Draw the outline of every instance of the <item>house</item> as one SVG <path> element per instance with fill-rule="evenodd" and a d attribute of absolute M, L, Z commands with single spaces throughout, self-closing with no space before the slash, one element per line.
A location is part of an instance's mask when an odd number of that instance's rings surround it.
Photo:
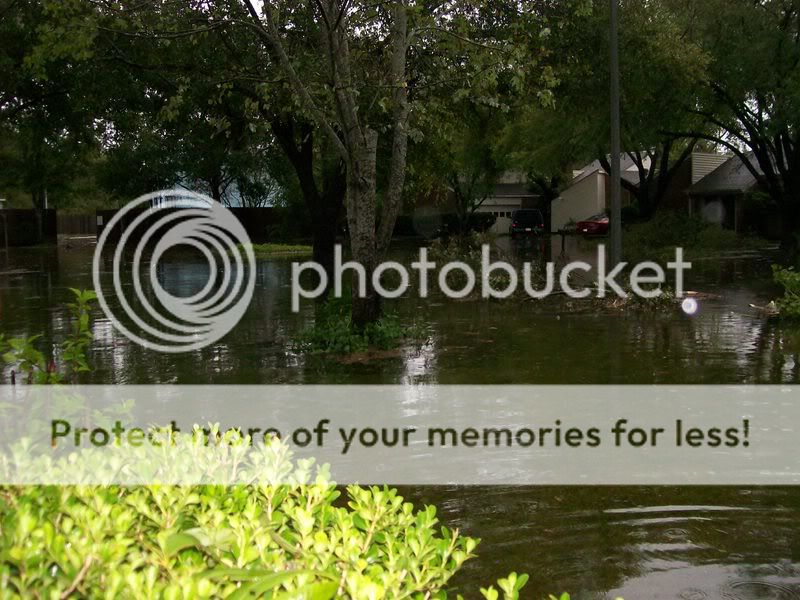
<path fill-rule="evenodd" d="M 551 202 L 551 232 L 556 232 L 565 228 L 570 224 L 607 211 L 610 188 L 609 176 L 598 159 L 580 169 L 573 171 L 573 179 L 563 191 L 560 196 Z M 639 181 L 639 170 L 633 160 L 626 153 L 621 160 L 621 177 L 638 185 Z M 623 189 L 622 194 L 622 206 L 628 206 L 631 201 L 630 193 Z M 645 169 L 649 168 L 649 158 L 644 161 Z"/>
<path fill-rule="evenodd" d="M 395 229 L 395 235 L 421 235 L 427 238 L 439 231 L 445 221 L 454 222 L 457 210 L 455 196 L 452 189 L 443 186 L 419 194 L 400 216 Z M 505 172 L 496 182 L 490 195 L 485 198 L 475 210 L 475 214 L 492 215 L 496 218 L 490 230 L 498 234 L 508 234 L 513 212 L 521 208 L 537 208 L 539 196 L 529 191 L 526 176 L 518 172 Z"/>
<path fill-rule="evenodd" d="M 495 233 L 508 233 L 511 222 L 512 213 L 517 209 L 534 207 L 538 196 L 528 190 L 527 180 L 524 174 L 517 172 L 506 172 L 497 182 L 491 195 L 485 199 L 475 213 L 489 213 L 494 215 L 496 219 L 491 231 Z"/>
<path fill-rule="evenodd" d="M 689 213 L 700 217 L 707 221 L 720 224 L 724 228 L 742 232 L 744 228 L 745 201 L 748 195 L 758 189 L 758 181 L 739 156 L 734 156 L 729 158 L 719 166 L 691 185 L 687 190 Z M 756 169 L 761 172 L 757 161 L 751 160 Z"/>
<path fill-rule="evenodd" d="M 558 198 L 551 203 L 551 231 L 556 232 L 570 224 L 600 213 L 607 212 L 610 187 L 609 176 L 598 160 L 581 169 L 573 172 L 574 178 Z M 728 161 L 731 156 L 710 152 L 693 152 L 674 174 L 661 202 L 662 207 L 685 210 L 688 189 Z M 621 177 L 638 186 L 640 179 L 639 169 L 627 153 L 621 159 Z M 631 193 L 623 187 L 622 194 L 622 207 L 629 205 L 633 199 Z M 650 169 L 650 161 L 646 158 L 644 165 L 646 169 Z"/>

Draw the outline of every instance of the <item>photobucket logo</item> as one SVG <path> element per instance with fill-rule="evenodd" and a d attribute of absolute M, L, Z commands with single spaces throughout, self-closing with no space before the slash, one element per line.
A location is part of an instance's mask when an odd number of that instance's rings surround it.
<path fill-rule="evenodd" d="M 637 263 L 627 271 L 628 264 L 624 262 L 608 268 L 604 245 L 598 245 L 596 268 L 584 261 L 572 261 L 563 266 L 556 277 L 556 263 L 546 262 L 544 278 L 534 276 L 534 263 L 524 262 L 521 269 L 505 260 L 491 261 L 491 245 L 483 244 L 481 248 L 481 265 L 477 274 L 471 265 L 462 261 L 450 261 L 438 267 L 437 263 L 429 260 L 427 248 L 420 248 L 418 260 L 411 263 L 411 269 L 417 272 L 416 278 L 419 297 L 427 299 L 430 289 L 430 273 L 438 271 L 435 280 L 441 293 L 449 298 L 458 299 L 473 295 L 479 285 L 481 298 L 507 298 L 517 293 L 521 282 L 525 295 L 535 299 L 542 299 L 557 291 L 575 299 L 587 298 L 593 294 L 600 299 L 613 294 L 624 299 L 631 293 L 643 298 L 655 298 L 663 293 L 661 286 L 667 283 L 667 274 L 660 264 L 650 261 Z M 344 276 L 347 271 L 352 271 L 353 285 L 359 297 L 366 298 L 368 281 L 379 296 L 385 298 L 397 298 L 407 293 L 411 286 L 412 278 L 406 266 L 396 261 L 381 262 L 369 275 L 362 264 L 354 261 L 342 262 L 342 246 L 336 245 L 334 254 L 333 293 L 336 297 L 342 297 Z M 299 312 L 301 298 L 311 299 L 320 297 L 330 284 L 326 270 L 318 262 L 292 263 L 292 312 Z M 674 271 L 674 287 L 676 298 L 684 296 L 684 272 L 692 267 L 691 263 L 683 260 L 683 248 L 676 248 L 674 260 L 667 263 L 667 269 Z M 310 289 L 301 286 L 301 275 L 306 271 L 314 271 L 318 276 L 317 285 Z M 391 272 L 395 273 L 398 284 L 390 290 L 384 284 L 384 275 Z M 592 277 L 592 283 L 576 286 L 574 279 Z M 453 285 L 449 278 L 451 274 L 459 274 L 459 285 Z M 627 274 L 627 283 L 623 278 Z"/>
<path fill-rule="evenodd" d="M 207 196 L 186 190 L 164 190 L 139 197 L 118 211 L 106 225 L 99 237 L 93 260 L 93 282 L 100 306 L 115 328 L 131 340 L 149 349 L 170 353 L 186 352 L 208 346 L 229 332 L 242 317 L 252 297 L 255 283 L 255 260 L 249 238 L 243 226 L 231 211 Z M 180 247 L 204 257 L 209 275 L 200 289 L 189 295 L 178 295 L 164 288 L 165 252 Z M 105 278 L 109 264 L 111 268 L 111 286 Z"/>

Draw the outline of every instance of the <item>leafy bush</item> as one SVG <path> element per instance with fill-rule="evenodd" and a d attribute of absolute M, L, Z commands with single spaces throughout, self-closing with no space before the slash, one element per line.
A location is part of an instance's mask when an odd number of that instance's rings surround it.
<path fill-rule="evenodd" d="M 279 463 L 249 470 L 253 483 L 233 485 L 50 485 L 0 486 L 0 576 L 4 598 L 44 597 L 65 599 L 74 596 L 93 598 L 255 598 L 327 600 L 332 598 L 375 599 L 384 598 L 447 599 L 449 579 L 473 553 L 479 541 L 438 525 L 435 506 L 417 511 L 391 488 L 349 486 L 347 507 L 335 504 L 340 494 L 324 467 L 311 474 L 311 460 L 291 464 L 289 449 L 274 437 L 263 446 L 263 452 L 276 454 Z M 34 456 L 28 448 L 11 448 L 11 455 L 0 456 L 5 475 L 14 468 L 43 477 L 68 468 L 71 480 L 96 481 L 125 468 L 113 451 L 130 452 L 113 446 L 109 449 L 87 448 L 60 461 Z M 76 302 L 69 306 L 74 318 L 71 335 L 60 348 L 67 375 L 89 370 L 85 354 L 91 339 L 88 308 L 94 293 L 75 290 Z M 28 382 L 59 383 L 63 378 L 32 345 L 33 339 L 9 339 L 4 359 L 18 365 Z M 529 576 L 513 573 L 480 592 L 486 600 L 517 600 Z M 242 468 L 237 451 L 221 453 Z M 193 445 L 195 451 L 209 453 L 207 444 Z M 249 440 L 238 437 L 240 449 L 249 448 Z M 146 471 L 151 467 L 134 457 L 133 462 Z M 211 430 L 214 440 L 219 430 L 216 425 Z M 181 454 L 191 463 L 191 452 Z M 275 484 L 262 483 L 264 475 Z M 209 465 L 199 466 L 207 475 Z"/>
<path fill-rule="evenodd" d="M 623 245 L 626 255 L 633 258 L 659 256 L 667 249 L 670 253 L 676 247 L 681 247 L 691 252 L 715 252 L 760 247 L 764 243 L 759 239 L 742 236 L 733 231 L 722 229 L 719 225 L 706 222 L 683 212 L 673 211 L 660 211 L 649 221 L 633 225 L 626 229 L 623 240 Z"/>
<path fill-rule="evenodd" d="M 784 288 L 784 296 L 775 302 L 781 316 L 793 319 L 800 319 L 800 274 L 791 267 L 787 268 L 777 265 L 772 265 L 773 280 Z"/>
<path fill-rule="evenodd" d="M 293 342 L 294 349 L 300 352 L 346 354 L 366 351 L 370 348 L 389 349 L 399 346 L 404 340 L 422 337 L 422 332 L 420 327 L 403 325 L 395 315 L 383 315 L 379 321 L 367 325 L 362 332 L 352 327 L 351 316 L 351 304 L 349 298 L 332 298 L 318 309 L 314 325 L 303 331 Z"/>
<path fill-rule="evenodd" d="M 93 598 L 249 598 L 253 597 L 326 599 L 335 598 L 448 598 L 446 587 L 453 574 L 472 556 L 478 541 L 438 525 L 435 508 L 429 505 L 418 511 L 389 488 L 348 486 L 347 507 L 334 504 L 340 493 L 320 470 L 314 477 L 301 460 L 297 471 L 307 473 L 282 485 L 122 486 L 33 486 L 0 488 L 0 573 L 6 597 L 36 597 L 65 598 L 73 594 Z M 497 582 L 506 599 L 516 599 L 528 578 L 514 573 Z M 481 590 L 484 597 L 493 600 L 500 596 L 493 586 Z M 90 462 L 75 462 L 77 470 Z M 286 446 L 273 439 L 271 446 Z"/>

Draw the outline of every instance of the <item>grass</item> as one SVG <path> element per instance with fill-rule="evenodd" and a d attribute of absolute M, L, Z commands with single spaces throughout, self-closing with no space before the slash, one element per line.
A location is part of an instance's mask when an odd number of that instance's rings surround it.
<path fill-rule="evenodd" d="M 251 244 L 251 246 L 256 258 L 264 258 L 282 256 L 307 255 L 312 254 L 312 247 L 308 245 L 292 244 L 286 244 L 267 243 L 263 244 Z"/>

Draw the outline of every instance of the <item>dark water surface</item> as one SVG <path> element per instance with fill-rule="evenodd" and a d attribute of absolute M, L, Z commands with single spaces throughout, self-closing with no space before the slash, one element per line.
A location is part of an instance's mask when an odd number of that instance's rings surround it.
<path fill-rule="evenodd" d="M 305 357 L 291 351 L 291 338 L 313 319 L 313 305 L 306 305 L 299 315 L 290 313 L 290 263 L 286 260 L 259 261 L 256 295 L 240 325 L 213 347 L 182 355 L 154 354 L 130 343 L 98 314 L 94 324 L 93 383 L 405 383 L 527 383 L 531 384 L 686 383 L 797 383 L 800 378 L 800 337 L 748 306 L 765 304 L 777 293 L 769 281 L 769 264 L 759 259 L 698 260 L 687 279 L 687 287 L 718 296 L 702 301 L 698 315 L 616 313 L 596 310 L 575 312 L 559 303 L 546 310 L 526 302 L 459 302 L 406 298 L 389 305 L 404 321 L 429 325 L 429 340 L 377 360 L 342 361 L 320 356 Z M 523 597 L 538 598 L 549 592 L 568 590 L 577 598 L 642 598 L 723 599 L 800 598 L 800 490 L 792 488 L 541 488 L 438 488 L 402 490 L 414 503 L 436 503 L 444 522 L 482 540 L 478 559 L 468 562 L 456 581 L 468 598 L 477 597 L 477 586 L 514 570 L 532 576 Z M 12 336 L 44 334 L 45 343 L 59 343 L 69 324 L 63 303 L 71 299 L 67 287 L 91 287 L 91 248 L 14 249 L 0 269 L 0 332 Z M 208 276 L 206 266 L 198 260 L 184 259 L 163 265 L 163 285 L 172 292 L 191 291 Z M 587 248 L 575 246 L 570 254 L 579 255 Z"/>

